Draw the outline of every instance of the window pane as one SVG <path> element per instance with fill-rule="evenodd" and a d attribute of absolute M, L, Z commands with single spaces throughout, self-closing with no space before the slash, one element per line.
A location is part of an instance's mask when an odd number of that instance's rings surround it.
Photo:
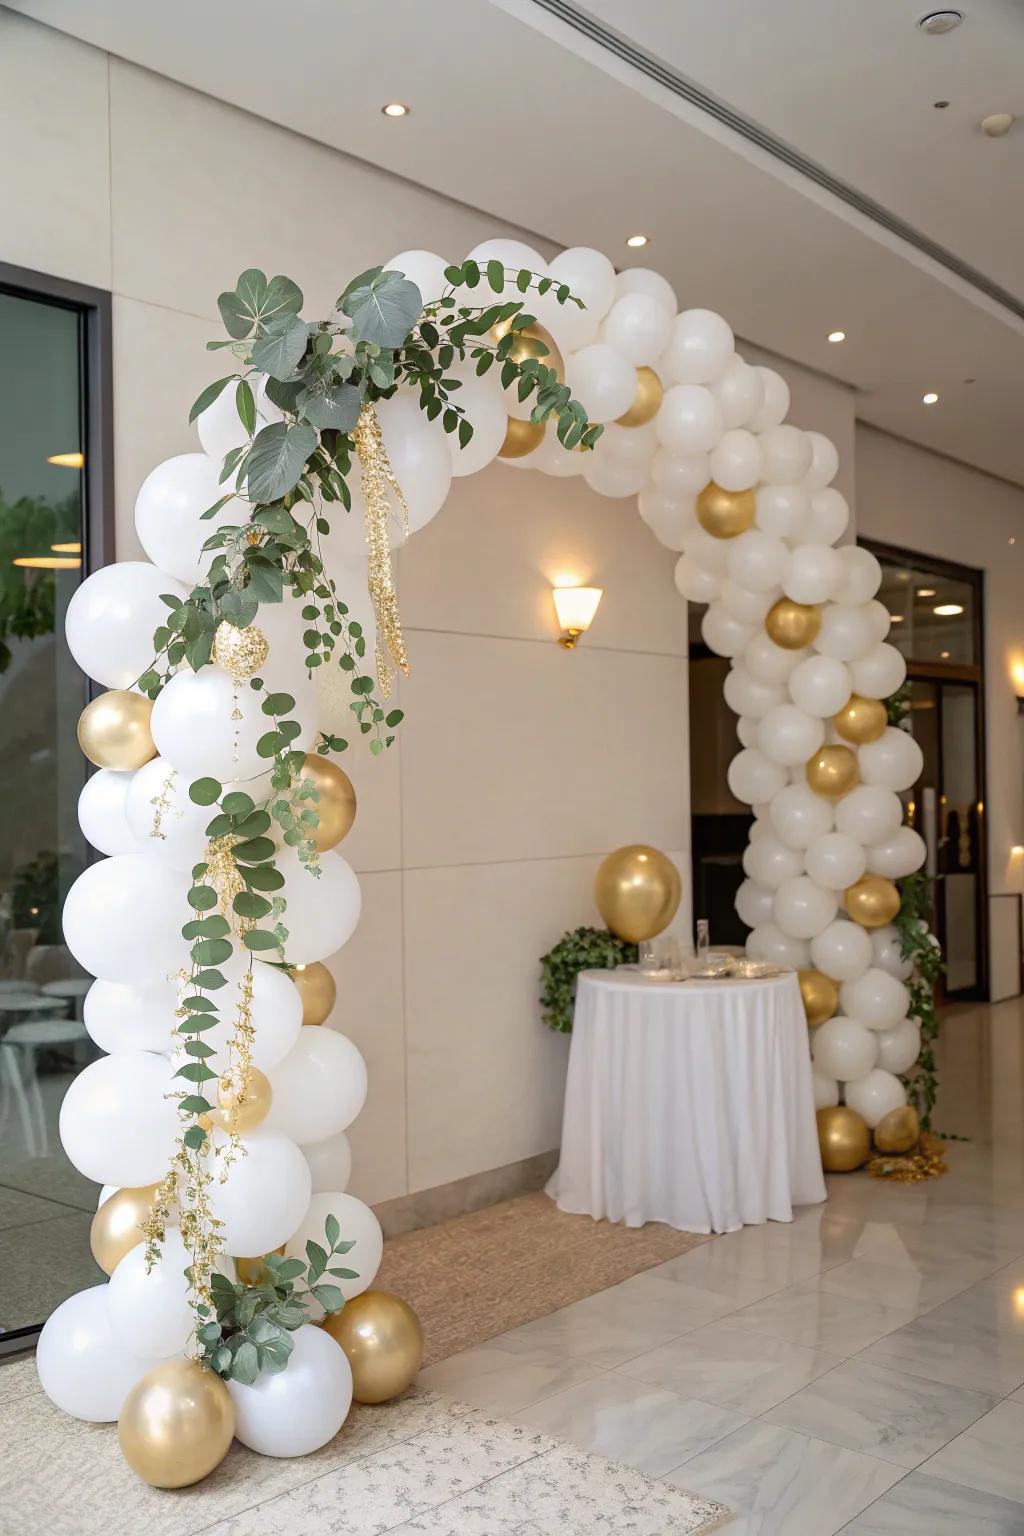
<path fill-rule="evenodd" d="M 975 635 L 974 588 L 969 582 L 952 578 L 927 569 L 924 563 L 906 564 L 879 556 L 884 579 L 877 597 L 890 611 L 892 626 L 888 639 L 910 660 L 972 664 L 976 662 Z"/>

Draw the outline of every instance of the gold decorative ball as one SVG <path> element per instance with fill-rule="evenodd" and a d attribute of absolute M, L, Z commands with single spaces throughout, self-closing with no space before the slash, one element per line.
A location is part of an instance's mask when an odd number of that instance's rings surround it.
<path fill-rule="evenodd" d="M 314 805 L 319 821 L 314 837 L 316 849 L 321 852 L 334 848 L 349 832 L 354 822 L 356 813 L 356 794 L 350 779 L 341 769 L 319 754 L 311 753 L 304 758 L 301 776 L 312 779 L 319 795 L 319 801 Z"/>
<path fill-rule="evenodd" d="M 631 845 L 614 850 L 601 863 L 595 877 L 595 900 L 602 917 L 608 928 L 620 938 L 634 943 L 654 937 L 665 929 L 676 913 L 681 896 L 681 883 L 677 868 L 661 851 L 646 845 Z"/>
<path fill-rule="evenodd" d="M 519 364 L 535 357 L 544 366 L 555 370 L 559 383 L 564 383 L 564 361 L 551 333 L 538 322 L 518 330 L 508 354 L 510 360 Z M 500 342 L 512 327 L 512 318 L 494 325 L 487 335 L 493 344 Z"/>
<path fill-rule="evenodd" d="M 817 1129 L 823 1169 L 830 1173 L 851 1171 L 861 1166 L 868 1158 L 870 1151 L 870 1135 L 867 1125 L 861 1116 L 847 1106 L 835 1106 L 817 1110 Z"/>
<path fill-rule="evenodd" d="M 893 921 L 900 909 L 901 901 L 899 890 L 892 881 L 877 875 L 867 874 L 846 890 L 844 896 L 844 904 L 847 912 L 854 921 L 866 928 L 879 928 Z"/>
<path fill-rule="evenodd" d="M 367 1290 L 346 1303 L 340 1312 L 327 1316 L 321 1325 L 344 1350 L 352 1371 L 354 1400 L 366 1404 L 378 1404 L 390 1400 L 411 1384 L 421 1364 L 423 1349 L 422 1329 L 415 1312 L 402 1298 L 386 1292 Z"/>
<path fill-rule="evenodd" d="M 269 644 L 261 630 L 253 624 L 240 629 L 227 621 L 222 621 L 216 631 L 211 651 L 211 660 L 226 672 L 236 687 L 248 682 L 259 670 L 270 654 Z"/>
<path fill-rule="evenodd" d="M 889 1111 L 879 1122 L 873 1133 L 875 1147 L 879 1152 L 900 1154 L 908 1152 L 917 1144 L 920 1134 L 920 1127 L 918 1113 L 914 1106 L 908 1104 Z"/>
<path fill-rule="evenodd" d="M 333 1009 L 336 999 L 336 984 L 330 971 L 321 961 L 294 967 L 291 973 L 292 979 L 300 994 L 303 1006 L 302 1025 L 320 1025 L 324 1023 Z"/>
<path fill-rule="evenodd" d="M 881 737 L 887 726 L 887 713 L 883 701 L 862 697 L 854 692 L 843 708 L 831 718 L 836 732 L 847 741 L 858 746 L 872 742 Z"/>
<path fill-rule="evenodd" d="M 78 722 L 77 737 L 82 752 L 97 767 L 125 771 L 134 771 L 158 755 L 149 726 L 154 703 L 142 695 L 126 690 L 111 690 L 93 699 L 83 710 Z"/>
<path fill-rule="evenodd" d="M 735 491 L 726 491 L 711 480 L 699 494 L 696 501 L 696 516 L 701 526 L 713 537 L 724 539 L 733 538 L 753 527 L 755 518 L 755 498 L 753 490 Z"/>
<path fill-rule="evenodd" d="M 250 1257 L 239 1257 L 234 1258 L 234 1265 L 238 1281 L 248 1286 L 256 1286 L 262 1284 L 267 1277 L 267 1269 L 264 1256 Z M 285 1244 L 271 1251 L 283 1257 L 285 1250 Z"/>
<path fill-rule="evenodd" d="M 837 745 L 824 745 L 806 764 L 806 780 L 812 791 L 828 799 L 837 800 L 854 788 L 860 780 L 856 755 L 849 747 Z"/>
<path fill-rule="evenodd" d="M 834 1015 L 839 1001 L 839 990 L 834 981 L 816 969 L 800 969 L 798 973 L 798 980 L 808 1026 L 815 1027 L 823 1023 Z"/>
<path fill-rule="evenodd" d="M 111 1275 L 123 1257 L 144 1238 L 142 1226 L 151 1214 L 158 1188 L 156 1184 L 139 1188 L 122 1188 L 107 1198 L 97 1210 L 93 1218 L 90 1231 L 90 1243 L 94 1260 L 107 1275 Z"/>
<path fill-rule="evenodd" d="M 507 425 L 505 438 L 499 452 L 499 456 L 509 459 L 521 458 L 536 449 L 545 438 L 545 425 L 541 422 L 524 421 L 509 417 Z"/>
<path fill-rule="evenodd" d="M 219 1080 L 216 1095 L 216 1107 L 203 1118 L 230 1135 L 238 1135 L 254 1129 L 264 1121 L 271 1107 L 272 1089 L 269 1079 L 260 1069 L 251 1066 L 243 1073 L 227 1074 Z"/>
<path fill-rule="evenodd" d="M 153 1367 L 137 1382 L 125 1399 L 118 1422 L 118 1436 L 123 1455 L 133 1471 L 149 1485 L 164 1488 L 181 1488 L 201 1481 L 221 1463 L 230 1448 L 235 1428 L 235 1408 L 224 1381 L 209 1369 L 190 1359 L 174 1359 Z"/>
<path fill-rule="evenodd" d="M 643 425 L 650 421 L 658 414 L 663 398 L 663 388 L 660 378 L 651 368 L 644 366 L 637 369 L 637 389 L 633 403 L 629 408 L 617 421 L 618 425 L 631 428 Z"/>
<path fill-rule="evenodd" d="M 821 629 L 821 610 L 817 604 L 801 604 L 785 597 L 778 600 L 769 611 L 765 619 L 765 627 L 771 640 L 783 649 L 797 650 L 811 645 Z"/>

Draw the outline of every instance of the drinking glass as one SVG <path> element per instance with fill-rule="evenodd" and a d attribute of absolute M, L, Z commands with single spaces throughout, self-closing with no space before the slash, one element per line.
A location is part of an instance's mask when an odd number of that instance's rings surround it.
<path fill-rule="evenodd" d="M 704 964 L 707 960 L 710 948 L 709 921 L 705 918 L 697 919 L 696 928 L 696 953 L 698 961 Z"/>

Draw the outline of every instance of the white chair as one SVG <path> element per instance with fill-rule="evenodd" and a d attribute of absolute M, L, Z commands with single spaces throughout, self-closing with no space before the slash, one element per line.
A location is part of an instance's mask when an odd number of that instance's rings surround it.
<path fill-rule="evenodd" d="M 0 1039 L 0 1121 L 6 1120 L 12 1097 L 17 1105 L 27 1152 L 31 1156 L 45 1156 L 49 1149 L 45 1112 L 39 1086 L 36 1059 L 37 1052 L 61 1046 L 74 1046 L 89 1036 L 83 1024 L 76 1020 L 51 1018 L 31 1020 L 12 1025 Z"/>

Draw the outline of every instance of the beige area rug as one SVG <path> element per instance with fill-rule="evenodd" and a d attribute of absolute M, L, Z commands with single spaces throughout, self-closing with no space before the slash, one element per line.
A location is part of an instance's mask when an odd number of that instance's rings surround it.
<path fill-rule="evenodd" d="M 551 1199 L 538 1191 L 389 1240 L 374 1287 L 401 1294 L 419 1314 L 425 1335 L 425 1366 L 594 1294 L 710 1240 L 709 1236 L 682 1232 L 658 1223 L 635 1228 L 560 1212 Z"/>

